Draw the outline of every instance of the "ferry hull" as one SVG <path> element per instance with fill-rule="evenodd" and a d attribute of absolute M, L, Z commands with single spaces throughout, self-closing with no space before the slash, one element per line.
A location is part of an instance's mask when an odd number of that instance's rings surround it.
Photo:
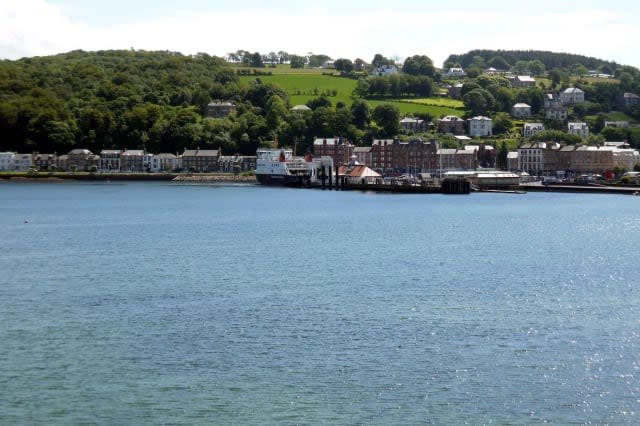
<path fill-rule="evenodd" d="M 257 174 L 256 173 L 256 178 L 259 183 L 264 185 L 281 186 L 303 186 L 304 182 L 303 178 L 299 176 L 285 175 L 258 174 Z"/>

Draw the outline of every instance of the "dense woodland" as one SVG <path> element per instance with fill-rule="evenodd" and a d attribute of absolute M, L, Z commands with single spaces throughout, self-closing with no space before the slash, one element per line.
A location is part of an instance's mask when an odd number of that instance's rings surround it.
<path fill-rule="evenodd" d="M 237 72 L 224 60 L 204 54 L 188 56 L 172 52 L 131 51 L 78 51 L 52 56 L 0 61 L 0 150 L 51 152 L 65 153 L 74 148 L 87 148 L 95 152 L 105 149 L 143 148 L 150 152 L 181 152 L 186 148 L 221 148 L 224 153 L 253 154 L 260 144 L 275 140 L 291 146 L 296 144 L 300 152 L 308 150 L 314 137 L 344 136 L 361 145 L 376 137 L 392 137 L 399 133 L 399 111 L 392 105 L 382 104 L 371 109 L 366 99 L 377 98 L 428 97 L 440 90 L 442 77 L 428 57 L 416 55 L 406 59 L 398 75 L 387 77 L 368 77 L 367 68 L 393 62 L 377 54 L 369 65 L 360 59 L 353 62 L 340 57 L 335 63 L 344 77 L 359 79 L 352 104 L 334 104 L 326 97 L 313 98 L 308 104 L 310 112 L 292 112 L 288 94 L 276 85 L 262 83 L 258 77 L 252 83 L 241 83 Z M 474 68 L 489 66 L 527 71 L 536 75 L 544 75 L 549 81 L 547 89 L 559 90 L 570 85 L 570 76 L 588 67 L 617 76 L 615 81 L 589 82 L 578 80 L 577 86 L 585 90 L 589 102 L 571 109 L 574 118 L 597 117 L 594 130 L 603 132 L 604 113 L 616 109 L 616 100 L 624 91 L 640 92 L 640 77 L 637 69 L 581 56 L 543 52 L 474 51 L 464 55 L 451 55 L 447 64 L 467 67 L 471 71 L 464 87 L 463 99 L 467 115 L 484 114 L 493 116 L 497 133 L 509 134 L 512 124 L 506 113 L 514 102 L 529 102 L 536 114 L 542 110 L 543 87 L 515 91 L 504 77 L 473 74 Z M 205 117 L 207 103 L 218 100 L 234 102 L 237 112 L 228 118 L 220 119 Z M 640 141 L 624 129 L 615 129 L 603 137 L 630 140 L 638 147 Z M 264 66 L 269 57 L 248 53 L 249 65 Z M 314 62 L 329 59 L 327 55 L 316 55 Z M 626 111 L 640 121 L 640 112 Z M 288 60 L 297 59 L 297 55 L 288 55 Z"/>

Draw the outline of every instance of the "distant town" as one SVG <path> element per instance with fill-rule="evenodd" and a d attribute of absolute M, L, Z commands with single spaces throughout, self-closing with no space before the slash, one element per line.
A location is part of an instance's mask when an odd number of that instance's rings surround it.
<path fill-rule="evenodd" d="M 224 60 L 206 55 L 186 56 L 169 52 L 114 51 L 96 52 L 76 51 L 54 57 L 2 62 L 0 70 L 12 78 L 1 86 L 4 101 L 0 113 L 4 152 L 0 152 L 0 172 L 179 173 L 253 173 L 256 168 L 256 150 L 290 148 L 295 156 L 331 157 L 336 167 L 356 162 L 385 177 L 428 175 L 440 177 L 453 171 L 496 170 L 513 172 L 524 179 L 550 177 L 562 180 L 584 175 L 618 179 L 640 170 L 640 95 L 640 72 L 634 68 L 592 58 L 546 52 L 502 51 L 473 51 L 463 55 L 451 55 L 440 70 L 424 54 L 406 58 L 403 64 L 377 54 L 369 64 L 362 60 L 332 59 L 325 55 L 296 56 L 281 52 L 264 55 L 239 50 Z"/>

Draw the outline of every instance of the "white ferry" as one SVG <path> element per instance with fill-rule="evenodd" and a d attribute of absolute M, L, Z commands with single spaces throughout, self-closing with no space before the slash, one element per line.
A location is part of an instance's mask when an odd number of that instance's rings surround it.
<path fill-rule="evenodd" d="M 267 185 L 301 186 L 318 185 L 324 180 L 330 179 L 333 167 L 333 162 L 331 157 L 324 156 L 320 158 L 314 158 L 309 155 L 306 157 L 294 157 L 292 149 L 257 149 L 256 178 L 259 183 Z"/>

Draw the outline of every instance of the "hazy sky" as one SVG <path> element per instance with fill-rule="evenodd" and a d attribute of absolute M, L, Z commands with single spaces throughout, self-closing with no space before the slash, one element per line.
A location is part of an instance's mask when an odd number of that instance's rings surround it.
<path fill-rule="evenodd" d="M 629 0 L 582 1 L 538 0 L 534 2 L 479 0 L 436 1 L 400 0 L 391 1 L 301 0 L 241 1 L 193 0 L 168 1 L 162 0 L 0 0 L 0 60 L 59 53 L 77 49 L 90 50 L 119 49 L 170 50 L 188 54 L 203 52 L 219 56 L 241 49 L 264 54 L 281 50 L 297 54 L 326 54 L 334 58 L 362 58 L 369 63 L 376 53 L 401 59 L 416 54 L 426 54 L 439 66 L 451 53 L 464 53 L 473 49 L 530 49 L 581 54 L 640 67 L 640 4 Z"/>

